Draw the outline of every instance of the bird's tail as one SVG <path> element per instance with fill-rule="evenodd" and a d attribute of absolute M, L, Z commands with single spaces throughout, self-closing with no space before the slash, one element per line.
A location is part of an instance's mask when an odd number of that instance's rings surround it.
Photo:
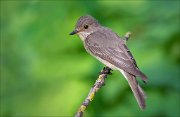
<path fill-rule="evenodd" d="M 122 74 L 126 77 L 126 78 L 128 82 L 135 97 L 138 103 L 139 107 L 143 110 L 145 109 L 146 105 L 145 100 L 146 96 L 144 92 L 140 86 L 139 85 L 136 79 L 136 77 L 124 71 L 120 71 L 125 73 Z"/>

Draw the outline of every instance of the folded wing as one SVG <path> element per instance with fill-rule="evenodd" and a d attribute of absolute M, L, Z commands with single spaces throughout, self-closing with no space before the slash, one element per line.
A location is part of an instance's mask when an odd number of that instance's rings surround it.
<path fill-rule="evenodd" d="M 86 50 L 92 54 L 93 54 L 108 62 L 130 74 L 135 76 L 139 76 L 143 79 L 141 80 L 147 81 L 147 77 L 138 69 L 136 62 L 134 58 L 129 50 L 122 39 L 121 39 L 114 33 L 110 30 L 106 29 L 107 30 L 100 30 L 98 31 L 93 33 L 86 38 L 84 43 L 85 45 Z"/>

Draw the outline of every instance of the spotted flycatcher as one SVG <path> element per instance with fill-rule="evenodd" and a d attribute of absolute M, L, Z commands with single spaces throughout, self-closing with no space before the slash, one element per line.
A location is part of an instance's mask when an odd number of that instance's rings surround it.
<path fill-rule="evenodd" d="M 134 58 L 129 50 L 126 45 L 125 41 L 122 39 L 115 33 L 110 29 L 106 27 L 100 25 L 96 19 L 89 15 L 84 16 L 80 17 L 76 24 L 75 29 L 74 31 L 70 33 L 70 35 L 77 34 L 83 42 L 86 51 L 96 58 L 101 62 L 110 68 L 114 70 L 119 70 L 123 75 L 128 82 L 135 97 L 141 109 L 145 109 L 146 106 L 145 101 L 145 96 L 144 92 L 138 83 L 136 79 L 136 77 L 140 77 L 144 82 L 147 82 L 147 77 L 142 73 L 138 67 Z"/>

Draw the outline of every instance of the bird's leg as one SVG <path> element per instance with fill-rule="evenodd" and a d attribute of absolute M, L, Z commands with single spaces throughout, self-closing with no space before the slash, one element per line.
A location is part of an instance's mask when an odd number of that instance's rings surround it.
<path fill-rule="evenodd" d="M 111 71 L 112 69 L 108 67 L 105 67 L 104 69 L 104 73 L 108 75 L 112 75 Z"/>
<path fill-rule="evenodd" d="M 102 68 L 104 69 L 98 74 L 102 75 L 100 74 L 112 75 L 111 71 L 112 69 L 106 66 L 107 67 Z"/>
<path fill-rule="evenodd" d="M 112 75 L 111 71 L 112 69 L 106 66 L 106 67 L 103 68 L 99 74 L 100 75 L 104 75 L 104 78 L 107 78 L 107 75 Z M 105 82 L 104 83 L 103 81 L 102 86 L 105 86 Z"/>

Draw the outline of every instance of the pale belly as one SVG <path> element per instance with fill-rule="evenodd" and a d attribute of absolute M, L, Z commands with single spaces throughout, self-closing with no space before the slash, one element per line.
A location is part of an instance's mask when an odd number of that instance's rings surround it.
<path fill-rule="evenodd" d="M 124 72 L 125 71 L 121 69 L 106 61 L 98 57 L 96 57 L 93 55 L 96 59 L 97 59 L 102 63 L 113 70 L 117 70 L 120 71 L 125 78 L 126 80 L 127 78 L 127 77 Z M 92 55 L 92 54 L 91 53 L 91 55 Z"/>
<path fill-rule="evenodd" d="M 117 70 L 121 72 L 126 79 L 127 79 L 125 73 L 123 72 L 125 71 L 117 67 L 105 60 L 104 60 L 101 58 L 97 56 L 96 56 L 92 53 L 85 47 L 85 42 L 84 45 L 84 46 L 87 52 L 89 53 L 98 60 L 105 65 L 113 70 Z M 85 38 L 86 39 L 88 35 L 92 33 L 93 32 L 87 33 L 80 33 L 82 32 L 78 33 L 79 36 L 84 43 Z"/>
<path fill-rule="evenodd" d="M 101 58 L 93 55 L 96 59 L 98 59 L 100 62 L 107 66 L 107 67 L 111 68 L 111 69 L 116 70 L 119 69 L 115 66 L 112 64 L 105 60 L 101 59 Z M 92 55 L 92 54 L 91 54 Z"/>

